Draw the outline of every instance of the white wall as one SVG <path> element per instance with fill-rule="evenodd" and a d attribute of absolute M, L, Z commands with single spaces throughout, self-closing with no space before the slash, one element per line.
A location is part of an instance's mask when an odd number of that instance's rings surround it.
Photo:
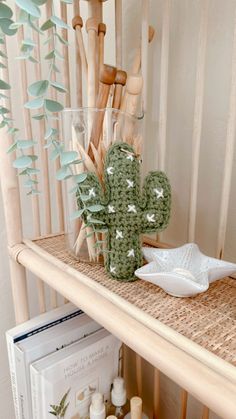
<path fill-rule="evenodd" d="M 166 170 L 171 180 L 173 192 L 173 206 L 170 226 L 164 234 L 162 239 L 178 245 L 187 241 L 187 224 L 189 200 L 191 141 L 193 120 L 194 91 L 196 71 L 196 55 L 200 12 L 200 8 L 205 0 L 171 0 L 171 11 L 170 54 L 169 73 Z M 207 51 L 206 78 L 199 186 L 196 240 L 203 251 L 211 255 L 215 255 L 222 179 L 222 169 L 230 87 L 230 73 L 233 33 L 234 14 L 236 5 L 234 0 L 223 2 L 219 0 L 210 0 L 209 29 Z M 158 119 L 159 109 L 162 8 L 164 0 L 151 0 L 151 12 L 150 21 L 157 32 L 149 50 L 149 93 L 147 123 L 147 134 L 145 140 L 145 171 L 157 168 Z M 14 324 L 8 267 L 6 257 L 5 231 L 2 206 L 0 201 L 0 320 L 0 394 L 1 418 L 13 419 L 12 403 L 4 337 L 3 332 Z M 138 47 L 139 39 L 140 6 L 141 0 L 123 1 L 124 13 L 124 60 L 127 66 L 132 60 L 134 48 Z M 225 258 L 235 262 L 236 256 L 236 225 L 235 221 L 236 205 L 236 195 L 235 182 L 236 166 L 234 158 L 233 180 L 229 212 Z M 22 128 L 20 84 L 17 64 L 13 60 L 16 50 L 16 41 L 11 39 L 9 53 L 11 68 L 11 80 L 15 92 L 13 105 L 17 124 Z M 162 381 L 163 388 L 168 389 L 168 397 L 162 400 L 163 418 L 176 419 L 178 410 L 177 402 L 179 390 L 164 377 Z M 113 1 L 105 2 L 105 20 L 108 25 L 108 33 L 106 37 L 106 62 L 114 64 L 114 14 Z M 26 232 L 30 234 L 30 207 L 28 198 L 22 195 L 24 214 L 24 225 Z M 199 413 L 199 403 L 192 401 L 189 412 L 189 418 L 195 419 Z M 146 388 L 150 392 L 150 369 L 146 367 L 144 381 Z M 74 49 L 71 45 L 70 50 L 71 63 L 74 70 Z M 86 1 L 81 3 L 84 11 Z M 73 41 L 73 31 L 69 36 Z"/>

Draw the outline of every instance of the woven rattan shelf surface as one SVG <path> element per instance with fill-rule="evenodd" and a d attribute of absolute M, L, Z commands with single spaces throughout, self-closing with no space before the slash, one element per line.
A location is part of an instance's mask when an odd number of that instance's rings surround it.
<path fill-rule="evenodd" d="M 105 272 L 103 267 L 99 265 L 94 265 L 78 262 L 67 252 L 64 235 L 55 236 L 39 239 L 34 241 L 35 244 L 45 251 L 59 260 L 82 273 L 109 290 L 138 308 L 153 318 L 158 320 L 204 348 L 211 352 L 233 365 L 236 366 L 236 283 L 234 279 L 226 278 L 212 284 L 207 292 L 192 298 L 176 298 L 168 295 L 158 287 L 141 280 L 129 283 L 119 282 L 108 277 Z"/>

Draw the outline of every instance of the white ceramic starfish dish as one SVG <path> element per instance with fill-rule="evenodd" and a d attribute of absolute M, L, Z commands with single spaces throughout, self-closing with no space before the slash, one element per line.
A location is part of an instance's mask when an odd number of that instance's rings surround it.
<path fill-rule="evenodd" d="M 200 252 L 198 246 L 194 243 L 190 243 L 178 248 L 170 249 L 142 248 L 145 259 L 150 263 L 136 270 L 135 275 L 139 278 L 159 286 L 167 293 L 176 297 L 190 297 L 207 290 L 210 283 L 217 280 L 228 276 L 236 271 L 236 264 L 209 257 Z"/>

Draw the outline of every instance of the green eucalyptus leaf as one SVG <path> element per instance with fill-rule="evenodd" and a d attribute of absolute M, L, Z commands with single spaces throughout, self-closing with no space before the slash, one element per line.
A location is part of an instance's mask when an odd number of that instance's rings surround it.
<path fill-rule="evenodd" d="M 31 147 L 35 145 L 33 144 L 36 144 L 36 142 L 32 140 L 18 140 L 17 143 L 17 148 L 20 149 L 26 149 Z"/>
<path fill-rule="evenodd" d="M 0 51 L 0 56 L 7 59 L 8 58 L 6 54 L 4 52 Z"/>
<path fill-rule="evenodd" d="M 34 30 L 40 34 L 43 34 L 43 31 L 35 24 L 34 23 L 31 18 L 31 16 L 28 21 L 29 26 Z"/>
<path fill-rule="evenodd" d="M 77 174 L 79 175 L 74 175 L 73 178 L 76 183 L 80 183 L 84 182 L 84 179 L 85 181 L 87 177 L 87 173 L 83 172 L 85 173 Z"/>
<path fill-rule="evenodd" d="M 0 125 L 0 129 L 6 126 L 8 124 L 4 121 L 5 120 L 1 121 Z"/>
<path fill-rule="evenodd" d="M 46 4 L 47 0 L 32 0 L 33 3 L 39 6 L 44 5 L 42 4 Z"/>
<path fill-rule="evenodd" d="M 32 116 L 33 119 L 38 120 L 43 120 L 45 118 L 46 114 L 42 113 L 43 114 L 37 114 Z"/>
<path fill-rule="evenodd" d="M 57 26 L 61 28 L 68 29 L 70 29 L 70 26 L 65 22 L 61 19 L 56 16 L 52 15 L 50 19 L 51 21 L 52 22 Z"/>
<path fill-rule="evenodd" d="M 17 29 L 12 29 L 11 26 L 14 22 L 11 19 L 7 18 L 0 18 L 0 27 L 2 31 L 5 35 L 11 36 L 15 34 L 17 31 Z"/>
<path fill-rule="evenodd" d="M 53 27 L 55 27 L 55 24 L 50 20 L 52 19 L 48 19 L 41 27 L 41 30 L 44 31 L 45 31 Z"/>
<path fill-rule="evenodd" d="M 31 165 L 32 161 L 31 157 L 29 156 L 20 156 L 22 157 L 18 157 L 15 161 L 14 159 L 13 166 L 15 168 L 20 169 L 25 168 L 30 165 Z"/>
<path fill-rule="evenodd" d="M 67 177 L 68 173 L 68 169 L 67 166 L 65 166 L 61 167 L 56 173 L 56 176 L 57 180 L 63 180 Z"/>
<path fill-rule="evenodd" d="M 37 60 L 37 59 L 30 55 L 28 58 L 29 61 L 35 64 L 40 62 Z"/>
<path fill-rule="evenodd" d="M 5 114 L 10 113 L 10 110 L 6 108 L 1 106 L 0 109 L 0 114 L 3 115 Z"/>
<path fill-rule="evenodd" d="M 31 179 L 29 179 L 25 182 L 24 182 L 23 186 L 26 187 L 31 187 L 39 183 L 38 182 L 38 181 Z"/>
<path fill-rule="evenodd" d="M 69 191 L 70 194 L 75 193 L 78 191 L 78 186 L 74 186 L 76 187 L 71 188 Z"/>
<path fill-rule="evenodd" d="M 67 165 L 71 163 L 75 160 L 77 159 L 78 155 L 76 151 L 68 151 L 66 152 L 62 152 L 60 158 L 61 167 L 62 166 Z"/>
<path fill-rule="evenodd" d="M 50 156 L 50 160 L 53 161 L 57 159 L 60 155 L 60 152 L 56 149 L 54 149 L 51 154 Z"/>
<path fill-rule="evenodd" d="M 49 81 L 47 80 L 42 80 L 35 82 L 28 87 L 28 93 L 33 96 L 42 96 L 47 90 L 49 85 Z"/>
<path fill-rule="evenodd" d="M 15 135 L 17 131 L 18 133 L 19 129 L 17 128 L 12 127 L 8 129 L 8 133 L 12 134 L 10 135 Z"/>
<path fill-rule="evenodd" d="M 68 41 L 61 36 L 57 33 L 55 33 L 55 35 L 58 39 L 63 45 L 67 45 L 68 46 L 69 45 Z"/>
<path fill-rule="evenodd" d="M 36 17 L 36 18 L 40 18 L 41 14 L 39 7 L 32 2 L 34 1 L 28 0 L 15 0 L 15 3 L 22 9 L 30 15 Z"/>
<path fill-rule="evenodd" d="M 49 99 L 45 99 L 45 106 L 48 111 L 53 112 L 58 112 L 64 109 L 63 105 L 56 101 Z"/>
<path fill-rule="evenodd" d="M 64 57 L 56 48 L 54 51 L 55 57 L 62 61 L 64 61 Z"/>
<path fill-rule="evenodd" d="M 8 154 L 16 150 L 17 146 L 17 142 L 14 142 L 7 150 L 7 154 Z"/>
<path fill-rule="evenodd" d="M 36 155 L 29 155 L 29 156 L 32 160 L 33 161 L 34 161 L 38 160 L 38 156 Z"/>
<path fill-rule="evenodd" d="M 19 173 L 19 176 L 28 175 L 32 175 L 37 174 L 41 171 L 40 170 L 35 168 L 27 167 L 27 168 L 23 170 L 23 171 Z"/>
<path fill-rule="evenodd" d="M 45 134 L 44 139 L 46 140 L 50 138 L 53 133 L 53 129 L 51 128 L 52 127 L 48 128 Z"/>
<path fill-rule="evenodd" d="M 99 204 L 90 206 L 87 208 L 89 211 L 94 213 L 99 212 L 103 210 L 104 210 L 104 206 Z"/>
<path fill-rule="evenodd" d="M 10 19 L 12 17 L 13 13 L 10 7 L 5 4 L 1 2 L 0 5 L 0 18 L 6 18 Z"/>
<path fill-rule="evenodd" d="M 81 216 L 84 212 L 85 209 L 79 209 L 81 210 L 77 210 L 72 213 L 70 217 L 71 221 L 72 220 L 82 217 Z"/>
<path fill-rule="evenodd" d="M 22 43 L 22 44 L 27 46 L 34 47 L 36 46 L 36 44 L 32 39 L 28 38 L 27 38 L 23 40 Z"/>
<path fill-rule="evenodd" d="M 7 90 L 11 89 L 11 86 L 3 80 L 0 79 L 0 90 Z"/>
<path fill-rule="evenodd" d="M 9 28 L 12 29 L 17 29 L 23 25 L 24 23 L 25 22 L 18 21 L 17 22 L 13 22 L 10 26 Z"/>
<path fill-rule="evenodd" d="M 49 52 L 44 58 L 47 60 L 49 60 L 55 58 L 55 50 L 53 50 Z"/>
<path fill-rule="evenodd" d="M 96 224 L 103 225 L 106 224 L 102 221 L 91 217 L 88 217 L 88 222 L 91 224 Z"/>
<path fill-rule="evenodd" d="M 54 63 L 52 67 L 54 69 L 52 70 L 58 73 L 60 73 L 60 70 Z"/>
<path fill-rule="evenodd" d="M 86 202 L 91 199 L 91 196 L 89 195 L 82 194 L 79 196 L 82 201 L 85 202 Z"/>
<path fill-rule="evenodd" d="M 61 0 L 62 3 L 71 4 L 73 4 L 73 0 Z"/>
<path fill-rule="evenodd" d="M 0 62 L 0 68 L 2 68 L 6 69 L 7 68 L 4 64 Z"/>
<path fill-rule="evenodd" d="M 24 107 L 28 109 L 37 109 L 41 108 L 44 104 L 44 99 L 42 98 L 38 98 L 33 100 L 26 102 L 28 103 L 25 103 Z"/>

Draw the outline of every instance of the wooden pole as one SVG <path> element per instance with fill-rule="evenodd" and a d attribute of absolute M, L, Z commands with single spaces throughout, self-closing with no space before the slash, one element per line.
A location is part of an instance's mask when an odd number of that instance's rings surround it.
<path fill-rule="evenodd" d="M 124 86 L 125 86 L 127 78 L 127 74 L 125 71 L 119 70 L 118 69 L 114 83 L 115 85 L 114 94 L 113 99 L 112 108 L 119 109 L 120 109 L 122 96 L 122 91 Z"/>
<path fill-rule="evenodd" d="M 81 17 L 82 16 L 77 15 L 73 18 L 72 23 L 72 25 L 74 29 L 76 32 L 76 36 L 78 48 L 78 52 L 80 56 L 82 67 L 83 72 L 87 82 L 88 82 L 88 66 L 86 54 L 84 44 L 82 33 L 83 21 Z"/>
<path fill-rule="evenodd" d="M 208 407 L 206 406 L 203 407 L 202 419 L 209 419 L 209 416 L 210 412 Z"/>
<path fill-rule="evenodd" d="M 88 53 L 87 57 L 88 63 L 88 107 L 94 108 L 96 105 L 96 92 L 97 76 L 98 78 L 97 71 L 97 65 L 96 50 L 97 44 L 98 26 L 99 22 L 97 18 L 92 17 L 87 20 L 86 24 L 86 28 L 88 35 Z"/>
<path fill-rule="evenodd" d="M 141 44 L 137 50 L 133 63 L 131 68 L 131 72 L 132 74 L 136 74 L 139 73 L 141 66 Z M 148 33 L 148 42 L 151 43 L 154 37 L 155 33 L 155 29 L 151 26 L 149 26 Z"/>
<path fill-rule="evenodd" d="M 114 83 L 117 71 L 115 67 L 104 65 L 100 74 L 99 91 L 96 106 L 96 108 L 101 109 L 105 109 L 109 95 L 110 87 Z M 99 140 L 102 130 L 103 121 L 104 117 L 104 112 L 98 112 L 95 116 L 92 129 L 90 141 L 94 144 L 95 148 L 98 148 Z M 89 147 L 89 153 L 91 156 L 91 150 Z"/>
<path fill-rule="evenodd" d="M 207 33 L 209 0 L 206 0 L 201 7 L 201 17 L 199 34 L 198 49 L 197 61 L 196 78 L 195 93 L 194 116 L 193 127 L 192 150 L 192 164 L 190 202 L 189 216 L 188 233 L 188 241 L 193 242 L 195 238 L 196 217 L 197 209 L 198 178 L 199 170 L 199 161 L 201 140 L 203 107 L 204 95 L 205 64 L 206 60 Z"/>
<path fill-rule="evenodd" d="M 224 250 L 226 234 L 227 222 L 232 177 L 235 142 L 236 122 L 236 10 L 235 15 L 233 47 L 232 53 L 231 74 L 231 84 L 230 91 L 229 106 L 227 128 L 225 147 L 224 165 L 222 170 L 223 176 L 221 199 L 218 234 L 216 255 L 218 258 L 222 258 L 224 254 Z"/>
<path fill-rule="evenodd" d="M 142 399 L 139 397 L 135 397 L 137 396 L 133 397 L 132 397 L 130 401 L 130 415 L 131 419 L 142 419 Z"/>
<path fill-rule="evenodd" d="M 65 95 L 65 101 L 66 107 L 71 107 L 70 88 L 70 70 L 69 55 L 68 46 L 63 44 L 62 49 L 62 54 L 64 58 L 63 65 L 63 72 L 64 84 L 67 90 L 66 94 Z M 60 2 L 61 16 L 62 20 L 67 23 L 67 7 L 66 3 Z M 68 41 L 68 30 L 64 28 L 62 30 L 62 35 L 65 40 Z"/>
<path fill-rule="evenodd" d="M 82 61 L 80 53 L 80 48 L 78 44 L 77 35 L 75 32 L 75 37 L 77 41 L 76 44 L 76 99 L 77 107 L 82 107 L 83 103 L 83 99 L 82 80 Z M 73 2 L 73 9 L 75 17 L 80 15 L 80 0 L 78 0 Z"/>
<path fill-rule="evenodd" d="M 169 54 L 169 48 L 170 26 L 170 0 L 166 0 L 163 4 L 164 9 L 163 10 L 162 34 L 161 49 L 161 56 L 160 79 L 160 106 L 159 115 L 158 150 L 158 168 L 161 170 L 165 170 L 166 141 L 167 112 L 168 81 Z"/>
<path fill-rule="evenodd" d="M 182 389 L 181 390 L 181 406 L 180 419 L 186 419 L 187 415 L 187 408 L 188 394 L 186 390 Z"/>
<path fill-rule="evenodd" d="M 160 419 L 160 372 L 158 369 L 154 368 L 154 385 L 153 404 L 153 418 L 156 419 Z"/>
<path fill-rule="evenodd" d="M 98 29 L 99 45 L 99 71 L 101 71 L 102 67 L 104 64 L 104 39 L 106 32 L 106 25 L 103 23 L 99 23 Z"/>
<path fill-rule="evenodd" d="M 147 96 L 148 74 L 148 52 L 149 24 L 149 0 L 142 0 L 142 27 L 141 48 L 141 71 L 143 78 L 142 100 L 142 108 L 144 113 L 146 112 L 147 108 Z"/>
<path fill-rule="evenodd" d="M 22 220 L 20 202 L 20 195 L 18 179 L 16 171 L 13 167 L 13 161 L 15 160 L 16 156 L 15 152 L 8 154 L 7 153 L 8 148 L 12 145 L 12 140 L 6 128 L 1 130 L 0 153 L 0 179 L 4 213 L 7 237 L 7 242 L 9 249 L 22 242 Z M 13 259 L 9 258 L 10 275 L 14 309 L 16 324 L 26 321 L 29 317 L 29 310 L 27 290 L 26 272 L 24 267 L 20 265 Z M 0 69 L 1 78 L 9 84 L 9 74 L 8 69 Z M 11 97 L 9 101 L 6 105 L 11 112 Z M 5 53 L 7 56 L 7 49 L 5 45 Z"/>
<path fill-rule="evenodd" d="M 142 395 L 142 360 L 141 356 L 137 353 L 135 354 L 136 364 L 136 375 L 137 393 L 140 398 Z"/>
<path fill-rule="evenodd" d="M 122 67 L 122 0 L 115 0 L 115 28 L 116 48 L 116 66 L 119 71 Z"/>

